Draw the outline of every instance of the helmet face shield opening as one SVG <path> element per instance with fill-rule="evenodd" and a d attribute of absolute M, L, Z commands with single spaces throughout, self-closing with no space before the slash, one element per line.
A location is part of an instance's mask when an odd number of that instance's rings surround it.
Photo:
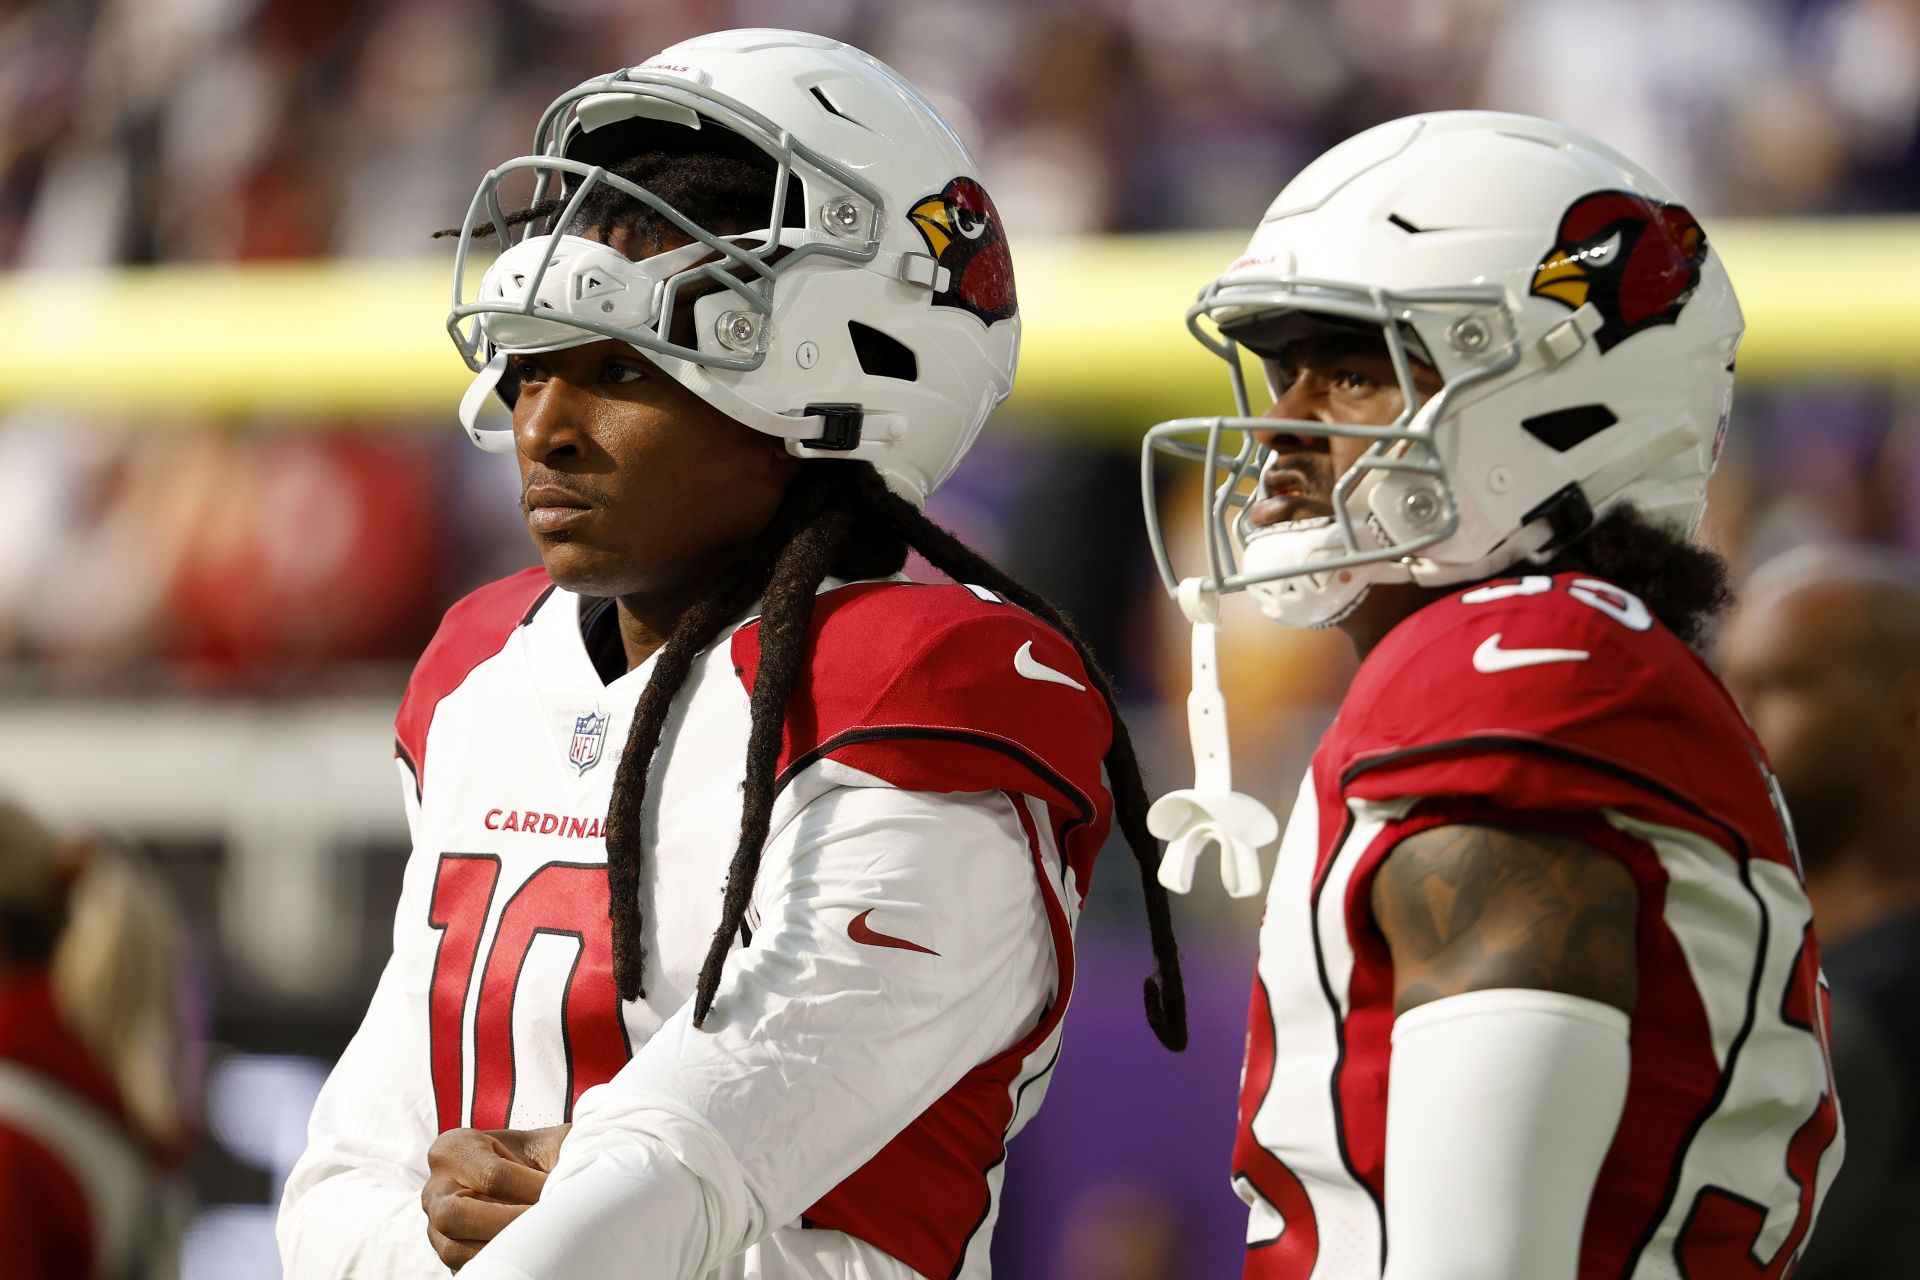
<path fill-rule="evenodd" d="M 1188 314 L 1189 331 L 1227 364 L 1237 413 L 1223 417 L 1179 419 L 1149 429 L 1142 454 L 1151 546 L 1168 591 L 1177 598 L 1183 574 L 1172 564 L 1151 485 L 1156 454 L 1202 464 L 1207 495 L 1203 591 L 1220 594 L 1303 577 L 1295 588 L 1324 589 L 1332 577 L 1353 582 L 1362 568 L 1356 591 L 1383 577 L 1405 577 L 1404 564 L 1455 534 L 1460 518 L 1436 429 L 1461 391 L 1512 368 L 1519 360 L 1513 317 L 1499 287 L 1398 293 L 1292 276 L 1211 285 Z M 1389 423 L 1351 424 L 1269 416 L 1285 383 L 1279 364 L 1289 346 L 1304 339 L 1356 336 L 1379 337 L 1401 394 L 1401 410 Z M 1367 441 L 1366 450 L 1333 480 L 1329 515 L 1259 527 L 1251 518 L 1261 473 L 1274 457 L 1254 433 Z M 1432 367 L 1443 385 L 1424 399 L 1412 362 Z M 1263 387 L 1248 378 L 1248 363 L 1266 374 Z"/>
<path fill-rule="evenodd" d="M 862 264 L 876 258 L 885 208 L 880 194 L 857 174 L 814 152 L 744 105 L 682 76 L 625 70 L 579 86 L 548 107 L 536 135 L 536 154 L 510 160 L 486 174 L 472 200 L 458 238 L 448 331 L 469 368 L 481 373 L 499 350 L 553 349 L 567 343 L 557 326 L 574 329 L 573 344 L 611 337 L 650 354 L 722 370 L 752 371 L 762 364 L 777 278 L 811 256 L 826 255 Z M 609 171 L 617 152 L 651 148 L 657 140 L 665 150 L 716 150 L 762 161 L 772 179 L 773 192 L 764 226 L 743 236 L 701 226 L 648 188 Z M 590 199 L 610 192 L 652 210 L 689 243 L 638 261 L 584 247 L 596 243 L 572 232 Z M 675 315 L 692 304 L 687 290 L 729 290 L 710 333 L 695 331 L 692 345 L 671 338 Z M 561 200 L 551 215 L 509 226 L 501 186 L 524 172 L 535 178 L 530 208 Z M 478 227 L 498 237 L 499 257 L 470 294 L 466 277 Z M 814 228 L 807 204 L 824 195 Z"/>

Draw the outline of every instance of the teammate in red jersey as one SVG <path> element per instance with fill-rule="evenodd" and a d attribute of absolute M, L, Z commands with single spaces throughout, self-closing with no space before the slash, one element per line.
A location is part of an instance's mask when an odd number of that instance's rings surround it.
<path fill-rule="evenodd" d="M 1209 465 L 1208 573 L 1179 582 L 1155 528 L 1161 571 L 1195 627 L 1195 787 L 1159 800 L 1150 823 L 1171 841 L 1161 879 L 1185 889 L 1200 850 L 1218 844 L 1230 892 L 1257 890 L 1255 850 L 1278 826 L 1264 806 L 1232 791 L 1212 656 L 1219 594 L 1244 588 L 1280 623 L 1345 629 L 1364 661 L 1303 783 L 1275 868 L 1261 931 L 1232 1180 L 1250 1210 L 1245 1275 L 1267 1280 L 1589 1280 L 1624 1276 L 1770 1280 L 1792 1270 L 1842 1154 L 1816 942 L 1789 829 L 1760 746 L 1692 645 L 1728 596 L 1719 559 L 1691 542 L 1724 428 L 1741 317 L 1725 272 L 1698 221 L 1647 172 L 1588 137 L 1541 119 L 1461 111 L 1404 119 L 1359 134 L 1307 167 L 1273 202 L 1244 256 L 1201 295 L 1193 327 L 1232 368 L 1240 415 L 1157 426 L 1147 448 Z M 1257 417 L 1239 368 L 1243 351 L 1263 364 L 1273 403 Z"/>
<path fill-rule="evenodd" d="M 20 808 L 0 799 L 0 1257 L 8 1280 L 156 1280 L 177 1274 L 182 1215 L 175 1175 L 189 1144 L 185 1099 L 190 1092 L 181 986 L 184 943 L 173 905 L 148 877 L 110 849 L 58 838 Z"/>
<path fill-rule="evenodd" d="M 476 443 L 515 452 L 541 567 L 480 589 L 453 608 L 413 674 L 395 728 L 413 844 L 387 968 L 364 1022 L 324 1088 L 278 1221 L 287 1275 L 296 1279 L 468 1275 L 496 1280 L 986 1276 L 1008 1144 L 1044 1098 L 1073 981 L 1072 929 L 1110 822 L 1126 832 L 1148 893 L 1160 979 L 1149 987 L 1149 1019 L 1167 1045 L 1185 1043 L 1177 962 L 1137 768 L 1105 680 L 1057 612 L 925 519 L 918 506 L 952 471 L 1011 382 L 1019 326 L 1009 249 L 965 148 L 911 86 L 857 49 L 799 32 L 743 31 L 704 36 L 567 93 L 544 116 L 534 154 L 489 173 L 461 232 L 461 255 L 494 234 L 509 243 L 450 321 L 477 376 L 461 416 Z M 539 177 L 531 211 L 505 214 L 500 182 L 529 170 Z M 936 587 L 899 576 L 910 547 L 957 581 Z M 496 390 L 511 407 L 511 427 L 489 426 L 481 413 Z"/>

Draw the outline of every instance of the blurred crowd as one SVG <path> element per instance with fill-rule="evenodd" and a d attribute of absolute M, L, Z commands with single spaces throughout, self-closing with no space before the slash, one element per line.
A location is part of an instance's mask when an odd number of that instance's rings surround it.
<path fill-rule="evenodd" d="M 847 37 L 891 62 L 930 95 L 974 144 L 1014 237 L 1244 226 L 1303 161 L 1354 130 L 1407 111 L 1469 104 L 1537 112 L 1592 129 L 1664 175 L 1705 216 L 1893 212 L 1920 207 L 1920 0 L 1197 0 L 1177 7 L 1138 0 L 731 0 L 340 0 L 15 0 L 0 18 L 0 269 L 433 254 L 430 232 L 456 221 L 484 168 L 524 149 L 539 109 L 561 88 L 701 30 L 723 25 L 792 25 Z M 0 668 L 14 689 L 312 688 L 411 657 L 451 597 L 529 558 L 507 475 L 469 455 L 444 425 L 159 421 L 85 422 L 21 411 L 0 422 L 0 468 L 43 479 L 0 512 Z M 1920 544 L 1914 409 L 1886 388 L 1823 388 L 1742 404 L 1719 523 L 1735 556 L 1824 533 Z M 1149 584 L 1095 573 L 1101 594 L 1079 599 L 1120 667 L 1154 673 L 1158 656 L 1128 649 L 1125 598 Z M 1018 521 L 1025 494 L 966 493 L 966 474 L 935 513 L 993 530 Z M 1090 569 L 1025 551 L 1053 540 L 1026 536 L 1001 549 L 1020 568 L 1073 594 Z M 1022 472 L 1059 476 L 1128 463 L 1081 447 L 1014 458 Z M 1125 489 L 1094 483 L 1054 517 L 1083 522 Z M 331 604 L 350 588 L 360 603 L 350 614 Z M 1114 425 L 1123 449 L 1141 424 Z"/>
<path fill-rule="evenodd" d="M 540 108 L 575 82 L 716 26 L 788 25 L 846 38 L 882 57 L 927 92 L 975 149 L 1014 243 L 1043 236 L 1246 227 L 1303 162 L 1358 129 L 1412 111 L 1474 105 L 1550 115 L 1594 132 L 1662 174 L 1704 218 L 1920 213 L 1920 0 L 866 0 L 0 0 L 0 270 L 446 255 L 430 233 L 457 222 L 485 169 L 526 149 Z M 510 463 L 475 451 L 452 428 L 453 404 L 435 421 L 87 419 L 41 408 L 0 411 L 0 710 L 156 694 L 289 699 L 356 691 L 387 707 L 447 604 L 477 584 L 533 562 Z M 1068 608 L 1119 676 L 1150 772 L 1161 787 L 1184 778 L 1185 628 L 1152 576 L 1137 504 L 1139 423 L 1116 423 L 1104 443 L 1003 417 L 929 508 L 936 517 Z M 1750 567 L 1803 542 L 1842 540 L 1920 553 L 1920 378 L 1901 384 L 1823 382 L 1740 392 L 1706 530 L 1743 578 Z M 1246 784 L 1281 809 L 1354 664 L 1339 635 L 1228 627 L 1230 695 L 1264 714 L 1235 716 L 1235 754 Z M 313 1081 L 281 1079 L 293 1059 L 228 1057 L 233 1137 L 192 1171 L 202 1199 L 257 1213 L 232 1239 L 266 1240 L 258 1214 L 298 1133 Z M 1129 1234 L 1128 1257 L 1167 1256 L 1165 1269 L 1104 1263 L 1103 1278 L 1183 1275 L 1172 1240 L 1239 1211 L 1209 1183 L 1193 1210 L 1151 1188 L 1096 1180 L 1092 1158 L 1057 1171 L 1060 1186 L 1092 1189 L 1012 1241 Z M 1194 1114 L 1229 1121 L 1252 934 L 1250 908 L 1204 898 L 1182 909 L 1196 979 L 1196 1052 L 1229 1102 L 1193 1097 Z M 332 1054 L 364 1002 L 365 965 L 334 977 L 326 1015 L 233 999 L 239 966 L 204 939 L 216 1038 L 261 1053 Z M 399 850 L 366 843 L 364 883 L 315 836 L 341 910 L 341 945 L 383 951 Z M 1101 1018 L 1100 974 L 1112 969 L 1116 1007 L 1137 1024 L 1137 954 L 1114 951 L 1090 917 L 1080 1023 Z M 178 888 L 189 857 L 215 868 L 183 905 L 197 929 L 215 908 L 243 915 L 223 856 L 181 844 L 160 860 Z M 1095 1070 L 1062 1094 L 1135 1111 L 1091 1090 L 1160 1069 L 1142 1048 L 1138 1070 Z M 1167 1151 L 1189 1151 L 1199 1122 L 1165 1117 Z M 139 333 L 94 338 L 101 361 Z M 270 1273 L 254 1260 L 204 1275 Z M 217 1088 L 206 1125 L 222 1134 Z"/>
<path fill-rule="evenodd" d="M 417 254 L 427 232 L 455 220 L 482 169 L 523 145 L 537 111 L 562 87 L 702 30 L 729 25 L 790 25 L 849 38 L 891 63 L 933 98 L 977 148 L 1014 235 L 1240 226 L 1304 160 L 1356 129 L 1406 111 L 1480 104 L 1544 114 L 1596 131 L 1653 169 L 1710 215 L 1909 208 L 1920 176 L 1920 8 L 1910 0 L 1200 0 L 1176 6 L 1137 0 L 974 0 L 345 0 L 328 6 L 280 0 L 18 0 L 0 25 L 0 264 L 41 265 Z"/>

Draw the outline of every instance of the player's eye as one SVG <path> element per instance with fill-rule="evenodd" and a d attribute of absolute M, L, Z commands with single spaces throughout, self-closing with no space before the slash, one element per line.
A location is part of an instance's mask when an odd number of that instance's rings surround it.
<path fill-rule="evenodd" d="M 524 356 L 515 356 L 512 361 L 512 370 L 516 378 L 522 383 L 543 381 L 546 377 L 546 370 L 540 361 Z"/>
<path fill-rule="evenodd" d="M 1344 390 L 1369 390 L 1378 387 L 1377 381 L 1370 376 L 1356 369 L 1336 369 L 1332 380 L 1334 385 Z"/>
<path fill-rule="evenodd" d="M 605 381 L 618 385 L 625 385 L 643 380 L 646 376 L 644 371 L 638 367 L 625 361 L 609 360 L 602 366 L 602 377 Z"/>

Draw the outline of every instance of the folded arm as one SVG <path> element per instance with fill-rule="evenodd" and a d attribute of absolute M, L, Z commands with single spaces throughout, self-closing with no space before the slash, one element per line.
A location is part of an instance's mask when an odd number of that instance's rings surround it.
<path fill-rule="evenodd" d="M 831 790 L 809 804 L 769 842 L 755 899 L 762 919 L 750 945 L 733 953 L 704 1030 L 692 1027 L 689 1007 L 677 1012 L 612 1081 L 582 1095 L 558 1163 L 535 1206 L 507 1228 L 461 1273 L 473 1280 L 596 1277 L 620 1268 L 694 1280 L 801 1213 L 872 1157 L 973 1067 L 1012 1045 L 1039 1021 L 1055 984 L 1054 956 L 1031 850 L 1008 795 L 945 795 L 856 786 Z"/>

